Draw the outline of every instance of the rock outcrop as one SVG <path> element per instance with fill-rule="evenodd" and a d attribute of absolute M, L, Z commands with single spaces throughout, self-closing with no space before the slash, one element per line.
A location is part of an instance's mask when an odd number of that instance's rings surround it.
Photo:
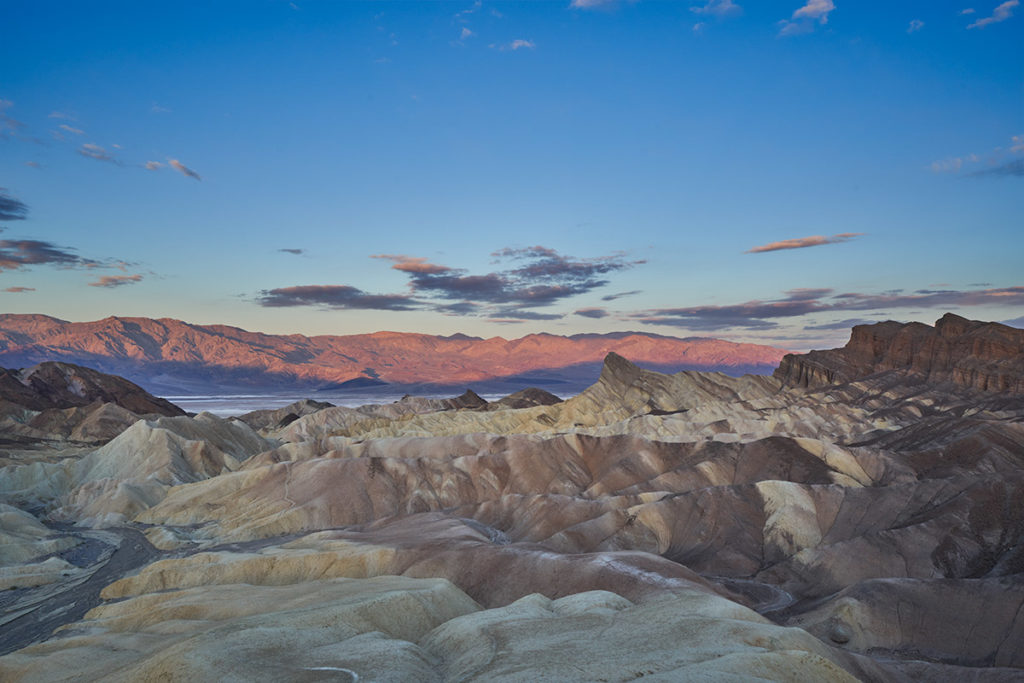
<path fill-rule="evenodd" d="M 185 414 L 182 409 L 163 399 L 152 395 L 137 385 L 120 377 L 103 373 L 89 368 L 62 362 L 44 362 L 22 370 L 0 369 L 0 399 L 34 411 L 80 407 L 95 403 L 110 403 L 139 415 L 175 416 Z"/>
<path fill-rule="evenodd" d="M 892 321 L 854 327 L 849 342 L 842 349 L 785 355 L 774 375 L 786 386 L 815 387 L 848 382 L 880 372 L 895 371 L 931 384 L 948 382 L 960 387 L 993 393 L 1024 394 L 1024 330 L 995 323 L 973 321 L 947 313 L 931 327 L 920 323 L 903 324 Z"/>

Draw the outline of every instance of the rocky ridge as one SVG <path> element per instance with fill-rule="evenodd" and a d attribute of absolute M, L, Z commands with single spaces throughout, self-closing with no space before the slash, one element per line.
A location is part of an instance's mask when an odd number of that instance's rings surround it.
<path fill-rule="evenodd" d="M 4 680 L 60 680 L 72 662 L 87 662 L 87 677 L 112 679 L 250 676 L 270 671 L 284 681 L 325 675 L 402 680 L 708 679 L 713 680 L 1021 680 L 1024 596 L 1024 395 L 952 380 L 965 349 L 989 362 L 1002 330 L 970 324 L 971 344 L 946 341 L 951 358 L 884 368 L 897 353 L 882 343 L 877 360 L 848 365 L 811 387 L 801 386 L 807 371 L 735 378 L 717 373 L 656 373 L 609 353 L 597 384 L 564 402 L 516 407 L 413 400 L 356 409 L 302 403 L 283 412 L 227 421 L 207 414 L 139 422 L 104 446 L 63 459 L 0 468 L 0 493 L 12 508 L 3 514 L 9 591 L 5 633 L 18 633 L 18 613 L 60 608 L 38 597 L 76 579 L 83 531 L 64 531 L 39 523 L 65 519 L 84 526 L 143 530 L 159 559 L 102 587 L 99 605 L 55 637 L 0 658 Z M 1015 358 L 999 360 L 997 376 L 1012 377 Z M 790 368 L 812 367 L 811 359 L 793 358 Z"/>

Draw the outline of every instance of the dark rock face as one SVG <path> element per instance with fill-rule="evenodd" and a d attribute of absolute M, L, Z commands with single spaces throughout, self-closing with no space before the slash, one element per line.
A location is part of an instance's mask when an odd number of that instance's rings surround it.
<path fill-rule="evenodd" d="M 526 408 L 535 406 L 554 405 L 563 401 L 559 397 L 542 389 L 532 387 L 511 394 L 490 404 L 494 409 L 515 409 Z"/>
<path fill-rule="evenodd" d="M 326 408 L 335 407 L 330 403 L 317 401 L 309 399 L 304 399 L 278 409 L 270 409 L 253 411 L 236 418 L 245 423 L 255 430 L 284 427 L 299 418 Z"/>
<path fill-rule="evenodd" d="M 81 366 L 58 362 L 44 362 L 29 368 L 20 370 L 0 369 L 0 400 L 36 411 L 82 407 L 97 402 L 114 404 L 137 415 L 179 416 L 186 414 L 182 409 L 163 399 L 152 395 L 137 385 L 120 377 L 106 374 Z"/>
<path fill-rule="evenodd" d="M 996 323 L 973 321 L 948 313 L 936 322 L 934 327 L 918 323 L 903 324 L 892 321 L 854 327 L 849 342 L 841 349 L 786 355 L 773 375 L 787 386 L 812 388 L 848 382 L 880 372 L 897 371 L 930 383 L 949 383 L 979 391 L 1024 394 L 1024 331 Z"/>

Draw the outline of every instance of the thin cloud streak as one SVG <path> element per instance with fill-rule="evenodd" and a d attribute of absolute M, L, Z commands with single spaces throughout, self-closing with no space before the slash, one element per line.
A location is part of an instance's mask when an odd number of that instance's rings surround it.
<path fill-rule="evenodd" d="M 691 6 L 690 11 L 696 14 L 703 15 L 709 15 L 721 17 L 738 15 L 742 13 L 742 8 L 731 0 L 709 0 L 704 6 Z"/>
<path fill-rule="evenodd" d="M 5 188 L 0 187 L 0 221 L 6 221 L 25 220 L 28 214 L 28 206 L 8 193 Z"/>
<path fill-rule="evenodd" d="M 966 175 L 969 177 L 979 178 L 984 177 L 1019 177 L 1024 176 L 1024 159 L 1017 159 L 1008 162 L 996 167 L 975 171 Z"/>
<path fill-rule="evenodd" d="M 139 283 L 144 277 L 140 274 L 134 274 L 132 275 L 105 275 L 92 282 L 88 283 L 90 287 L 114 288 Z"/>
<path fill-rule="evenodd" d="M 398 295 L 381 295 L 369 294 L 357 288 L 345 285 L 306 285 L 263 290 L 257 300 L 260 305 L 266 307 L 280 307 L 313 306 L 323 309 L 389 310 L 394 311 L 402 311 L 415 310 L 417 302 L 408 296 Z"/>
<path fill-rule="evenodd" d="M 76 151 L 82 156 L 92 159 L 116 164 L 120 163 L 106 150 L 101 146 L 91 143 L 85 143 Z"/>
<path fill-rule="evenodd" d="M 191 177 L 198 181 L 202 181 L 200 175 L 195 171 L 189 168 L 177 159 L 168 159 L 168 165 L 187 177 Z"/>
<path fill-rule="evenodd" d="M 755 329 L 770 329 L 777 326 L 776 320 L 799 317 L 807 314 L 843 311 L 886 311 L 897 308 L 923 308 L 975 306 L 1024 306 L 1024 286 L 975 290 L 920 290 L 913 294 L 889 293 L 877 294 L 847 293 L 835 294 L 830 289 L 804 289 L 787 291 L 787 298 L 767 301 L 756 300 L 734 305 L 659 309 L 633 314 L 633 318 L 646 324 L 663 325 L 696 330 L 718 330 L 732 328 Z"/>
<path fill-rule="evenodd" d="M 54 265 L 66 267 L 85 266 L 94 262 L 80 257 L 68 249 L 49 242 L 34 240 L 0 240 L 0 271 L 9 270 L 17 270 L 29 265 Z"/>
<path fill-rule="evenodd" d="M 865 233 L 840 233 L 830 237 L 820 236 L 812 236 L 778 241 L 759 246 L 753 247 L 744 253 L 760 253 L 783 250 L 805 248 L 830 244 L 835 244 L 844 243 L 863 235 Z"/>
<path fill-rule="evenodd" d="M 983 28 L 991 24 L 1005 21 L 1011 17 L 1014 9 L 1019 5 L 1019 0 L 1007 0 L 996 7 L 991 16 L 978 19 L 967 27 L 968 29 Z"/>

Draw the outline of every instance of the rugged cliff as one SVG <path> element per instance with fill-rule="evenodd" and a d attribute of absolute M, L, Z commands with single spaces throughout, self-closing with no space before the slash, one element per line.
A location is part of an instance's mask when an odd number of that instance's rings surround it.
<path fill-rule="evenodd" d="M 1024 393 L 1024 331 L 997 323 L 973 321 L 948 313 L 937 321 L 934 327 L 919 323 L 903 324 L 891 321 L 854 327 L 849 341 L 844 348 L 785 355 L 774 376 L 787 386 L 816 387 L 847 382 L 881 372 L 896 371 L 932 383 L 951 383 L 962 387 L 981 391 L 1019 394 Z"/>

